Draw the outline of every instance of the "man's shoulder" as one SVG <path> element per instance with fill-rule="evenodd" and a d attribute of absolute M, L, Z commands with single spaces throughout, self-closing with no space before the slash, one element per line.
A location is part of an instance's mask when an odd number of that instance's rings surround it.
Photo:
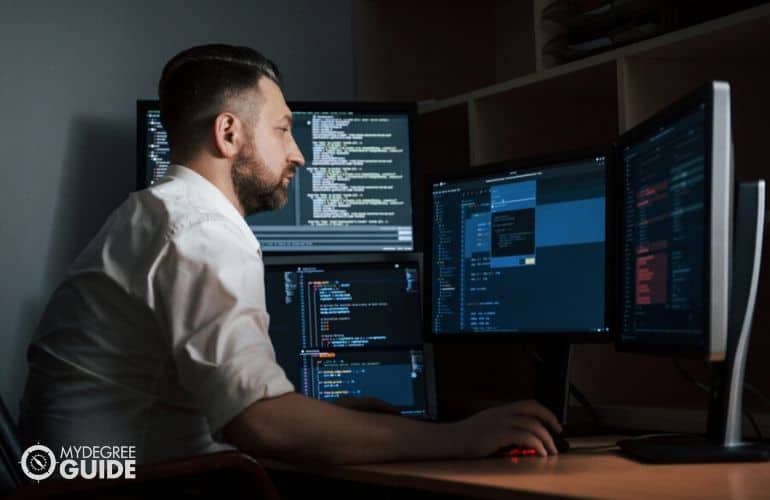
<path fill-rule="evenodd" d="M 145 215 L 148 228 L 154 233 L 160 233 L 171 239 L 178 237 L 188 231 L 205 231 L 210 224 L 221 225 L 226 228 L 233 225 L 225 215 L 209 206 L 194 191 L 190 191 L 185 184 L 174 179 L 169 179 L 142 191 L 135 192 L 132 196 L 133 200 L 129 200 L 132 206 L 127 207 L 130 213 L 141 212 Z"/>
<path fill-rule="evenodd" d="M 197 255 L 203 258 L 226 254 L 237 257 L 252 256 L 259 253 L 259 244 L 247 226 L 209 205 L 204 197 L 197 196 L 196 191 L 187 189 L 184 182 L 168 179 L 149 188 L 132 193 L 124 203 L 115 210 L 97 235 L 81 253 L 69 269 L 71 273 L 96 270 L 116 274 L 143 272 L 153 268 L 158 259 L 167 253 L 169 245 L 186 254 Z"/>
<path fill-rule="evenodd" d="M 203 202 L 187 191 L 182 183 L 170 181 L 161 183 L 150 188 L 131 193 L 127 199 L 112 213 L 99 232 L 87 246 L 73 265 L 73 269 L 91 268 L 108 257 L 115 263 L 124 262 L 128 265 L 134 265 L 138 260 L 155 259 L 166 245 L 188 233 L 208 232 L 212 226 L 221 226 L 226 233 L 237 235 L 237 227 L 222 214 L 205 206 Z"/>

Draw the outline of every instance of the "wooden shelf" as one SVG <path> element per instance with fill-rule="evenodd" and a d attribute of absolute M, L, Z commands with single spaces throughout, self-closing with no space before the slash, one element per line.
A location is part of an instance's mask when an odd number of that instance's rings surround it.
<path fill-rule="evenodd" d="M 533 85 L 567 74 L 635 56 L 641 56 L 674 59 L 709 59 L 718 54 L 728 58 L 739 52 L 749 60 L 755 57 L 767 57 L 767 49 L 770 45 L 770 5 L 762 5 L 735 14 L 664 35 L 584 59 L 529 74 L 521 77 L 503 81 L 440 100 L 427 100 L 419 103 L 419 113 L 430 113 L 446 107 L 454 106 L 521 87 Z"/>
<path fill-rule="evenodd" d="M 765 4 L 751 9 L 582 60 L 486 86 L 441 100 L 422 101 L 418 110 L 423 117 L 448 109 L 468 108 L 468 165 L 477 165 L 493 161 L 577 148 L 612 141 L 616 136 L 709 80 L 729 81 L 733 90 L 733 117 L 737 178 L 741 180 L 763 175 L 763 164 L 758 160 L 763 157 L 763 119 L 770 114 L 770 70 L 770 5 Z M 426 153 L 427 161 L 441 154 Z M 459 155 L 455 164 L 464 161 L 466 157 Z M 435 169 L 433 165 L 423 164 L 424 168 Z"/>

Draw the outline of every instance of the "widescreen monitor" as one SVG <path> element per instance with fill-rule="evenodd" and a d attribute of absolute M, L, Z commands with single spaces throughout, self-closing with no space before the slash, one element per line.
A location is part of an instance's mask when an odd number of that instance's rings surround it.
<path fill-rule="evenodd" d="M 413 160 L 412 125 L 415 109 L 414 104 L 382 103 L 341 103 L 296 102 L 288 104 L 293 113 L 293 135 L 306 161 L 305 167 L 298 170 L 290 185 L 287 205 L 280 210 L 251 215 L 246 218 L 265 252 L 301 253 L 310 252 L 409 251 L 414 250 L 412 200 L 412 178 Z M 137 101 L 137 187 L 141 189 L 150 186 L 164 175 L 170 163 L 168 137 L 161 124 L 158 101 Z"/>
<path fill-rule="evenodd" d="M 424 418 L 434 415 L 434 397 L 431 355 L 423 344 L 421 314 L 422 305 L 421 254 L 400 254 L 276 256 L 265 258 L 266 305 L 270 316 L 270 334 L 279 364 L 283 367 L 298 392 L 330 403 L 342 397 L 374 397 L 385 401 L 396 407 L 405 415 Z"/>
<path fill-rule="evenodd" d="M 567 340 L 609 341 L 608 285 L 611 281 L 608 250 L 608 184 L 611 156 L 609 149 L 601 149 L 506 162 L 466 170 L 463 174 L 430 179 L 427 183 L 429 252 L 430 314 L 428 330 L 434 339 L 449 338 L 481 339 L 485 337 L 551 339 L 560 336 Z"/>

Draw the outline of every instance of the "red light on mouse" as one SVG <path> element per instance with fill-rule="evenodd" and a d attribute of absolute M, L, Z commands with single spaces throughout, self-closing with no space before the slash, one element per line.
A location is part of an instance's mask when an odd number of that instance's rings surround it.
<path fill-rule="evenodd" d="M 536 455 L 537 451 L 532 448 L 513 448 L 507 451 L 507 456 L 512 457 L 525 456 L 529 456 Z"/>

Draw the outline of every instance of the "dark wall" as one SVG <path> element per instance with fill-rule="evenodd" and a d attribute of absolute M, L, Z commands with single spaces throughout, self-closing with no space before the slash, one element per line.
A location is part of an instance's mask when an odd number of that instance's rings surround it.
<path fill-rule="evenodd" d="M 276 62 L 284 75 L 286 99 L 302 100 L 338 100 L 354 98 L 351 0 L 285 0 L 281 2 L 235 0 L 225 3 L 200 0 L 109 2 L 78 0 L 63 2 L 33 0 L 26 2 L 3 1 L 0 5 L 0 200 L 0 318 L 0 395 L 15 414 L 26 374 L 25 349 L 49 295 L 72 259 L 116 206 L 135 188 L 135 100 L 156 97 L 156 82 L 165 61 L 180 50 L 197 44 L 219 42 L 254 46 Z"/>

